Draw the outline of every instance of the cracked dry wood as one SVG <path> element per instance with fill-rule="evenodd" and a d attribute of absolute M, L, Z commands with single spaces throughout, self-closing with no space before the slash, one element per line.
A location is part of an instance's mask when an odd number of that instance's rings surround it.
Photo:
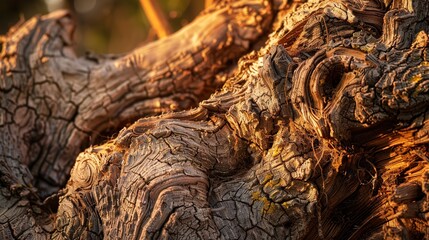
<path fill-rule="evenodd" d="M 191 24 L 178 33 L 122 56 L 74 57 L 71 48 L 72 23 L 65 12 L 32 19 L 10 30 L 3 45 L 1 66 L 1 115 L 0 238 L 134 239 L 429 239 L 429 94 L 429 1 L 322 1 L 296 2 L 244 1 L 218 1 Z M 73 160 L 90 139 L 132 123 L 112 139 L 88 148 Z M 229 65 L 231 61 L 258 45 L 262 48 L 240 58 L 237 68 Z"/>

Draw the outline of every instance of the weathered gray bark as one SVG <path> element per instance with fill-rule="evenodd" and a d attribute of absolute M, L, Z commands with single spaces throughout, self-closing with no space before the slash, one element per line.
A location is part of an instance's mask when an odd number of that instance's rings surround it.
<path fill-rule="evenodd" d="M 0 67 L 0 191 L 0 239 L 27 238 L 190 239 L 429 239 L 429 136 L 428 111 L 429 49 L 429 1 L 312 1 L 308 3 L 254 0 L 219 2 L 178 33 L 122 56 L 75 57 L 71 48 L 72 23 L 69 14 L 62 12 L 32 19 L 10 30 L 3 43 Z M 115 137 L 104 141 L 100 137 L 124 127 Z M 242 56 L 237 65 L 232 63 Z"/>

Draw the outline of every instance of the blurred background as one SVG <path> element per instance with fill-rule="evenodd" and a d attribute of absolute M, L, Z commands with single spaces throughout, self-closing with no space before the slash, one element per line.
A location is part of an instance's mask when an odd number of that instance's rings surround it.
<path fill-rule="evenodd" d="M 121 53 L 129 51 L 138 46 L 154 40 L 158 38 L 157 33 L 148 19 L 149 10 L 144 11 L 142 6 L 151 2 L 155 2 L 168 24 L 172 33 L 176 31 L 191 21 L 204 9 L 205 1 L 201 0 L 155 0 L 151 1 L 147 0 L 122 0 L 0 0 L 0 35 L 5 34 L 10 27 L 14 25 L 21 19 L 28 19 L 33 16 L 48 13 L 60 9 L 67 9 L 72 12 L 76 22 L 77 27 L 75 33 L 75 48 L 80 56 L 87 51 L 95 53 Z"/>

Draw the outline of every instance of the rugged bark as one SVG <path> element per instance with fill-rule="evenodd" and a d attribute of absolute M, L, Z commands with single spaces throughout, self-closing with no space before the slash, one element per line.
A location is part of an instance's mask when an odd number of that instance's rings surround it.
<path fill-rule="evenodd" d="M 0 239 L 24 238 L 193 239 L 429 239 L 429 126 L 428 122 L 429 36 L 429 1 L 312 1 L 308 3 L 254 0 L 244 1 L 219 1 L 192 23 L 174 35 L 135 50 L 123 56 L 74 56 L 71 46 L 72 23 L 69 15 L 64 12 L 34 18 L 11 29 L 5 37 L 1 54 L 0 117 L 0 172 Z M 113 139 L 99 137 L 124 128 Z"/>

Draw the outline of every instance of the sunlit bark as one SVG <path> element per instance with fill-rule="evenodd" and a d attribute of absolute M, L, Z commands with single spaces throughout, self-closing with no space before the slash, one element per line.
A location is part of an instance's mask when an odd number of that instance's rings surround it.
<path fill-rule="evenodd" d="M 0 64 L 0 151 L 0 204 L 0 239 L 46 238 L 167 239 L 427 239 L 429 235 L 429 155 L 428 93 L 429 67 L 429 1 L 312 1 L 308 3 L 254 0 L 244 1 L 217 1 L 192 23 L 177 33 L 122 56 L 75 57 L 71 48 L 72 23 L 67 13 L 61 12 L 33 19 L 13 28 L 5 37 Z M 111 139 L 104 140 L 98 136 L 115 133 Z"/>

